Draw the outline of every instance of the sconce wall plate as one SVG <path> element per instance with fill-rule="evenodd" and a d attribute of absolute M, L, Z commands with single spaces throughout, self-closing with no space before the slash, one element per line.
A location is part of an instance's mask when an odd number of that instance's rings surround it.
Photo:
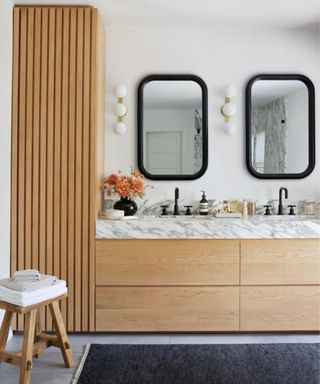
<path fill-rule="evenodd" d="M 221 107 L 220 111 L 224 118 L 224 130 L 227 134 L 231 135 L 235 133 L 236 131 L 236 125 L 232 122 L 231 121 L 231 117 L 235 115 L 236 113 L 236 106 L 231 102 L 231 98 L 235 96 L 236 92 L 236 90 L 234 86 L 230 84 L 230 85 L 226 86 L 224 90 L 225 104 Z"/>
<path fill-rule="evenodd" d="M 114 112 L 117 117 L 117 121 L 114 125 L 113 129 L 116 134 L 119 135 L 124 135 L 128 129 L 123 121 L 124 118 L 127 113 L 127 109 L 123 101 L 127 91 L 126 87 L 122 85 L 119 85 L 114 88 L 114 94 L 117 98 L 117 102 L 115 106 L 114 107 Z"/>

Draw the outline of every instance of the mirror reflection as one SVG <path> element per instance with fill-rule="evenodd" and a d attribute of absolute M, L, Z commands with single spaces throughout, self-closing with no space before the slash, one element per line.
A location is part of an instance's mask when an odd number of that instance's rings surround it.
<path fill-rule="evenodd" d="M 308 88 L 304 82 L 297 80 L 258 80 L 253 85 L 251 91 L 251 161 L 253 169 L 260 174 L 295 174 L 302 173 L 307 169 L 309 162 L 309 152 L 308 154 L 309 143 Z"/>
<path fill-rule="evenodd" d="M 203 143 L 204 136 L 203 109 L 203 90 L 199 83 L 191 80 L 176 80 L 156 80 L 150 81 L 145 84 L 143 89 L 142 122 L 143 130 L 142 134 L 143 162 L 143 167 L 149 175 L 160 176 L 164 177 L 169 176 L 197 175 L 202 169 L 204 164 Z"/>

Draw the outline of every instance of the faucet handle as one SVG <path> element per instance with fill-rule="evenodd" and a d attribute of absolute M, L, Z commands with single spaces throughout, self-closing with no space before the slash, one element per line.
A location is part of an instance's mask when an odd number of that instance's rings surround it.
<path fill-rule="evenodd" d="M 192 207 L 192 205 L 186 205 L 184 206 L 186 209 L 185 215 L 188 216 L 192 215 L 190 207 L 191 209 Z"/>
<path fill-rule="evenodd" d="M 271 210 L 269 209 L 273 206 L 271 205 L 264 205 L 264 206 L 266 209 L 264 215 L 271 215 Z"/>
<path fill-rule="evenodd" d="M 162 211 L 161 215 L 164 216 L 168 215 L 168 210 L 167 212 L 168 205 L 161 205 Z"/>
<path fill-rule="evenodd" d="M 295 205 L 288 205 L 289 209 L 290 207 L 289 214 L 290 215 L 295 215 L 295 210 L 293 209 L 297 206 Z"/>

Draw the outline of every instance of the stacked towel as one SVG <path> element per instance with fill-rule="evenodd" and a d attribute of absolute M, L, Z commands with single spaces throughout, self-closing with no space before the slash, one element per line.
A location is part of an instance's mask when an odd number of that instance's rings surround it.
<path fill-rule="evenodd" d="M 19 278 L 18 281 L 15 277 L 11 278 L 7 278 L 3 279 L 0 281 L 0 285 L 12 290 L 22 292 L 27 292 L 34 291 L 40 288 L 44 287 L 48 287 L 55 284 L 55 282 L 59 279 L 55 276 L 46 275 L 40 274 L 38 280 L 28 279 L 25 278 L 21 280 Z"/>
<path fill-rule="evenodd" d="M 26 270 L 16 271 L 13 277 L 15 281 L 34 280 L 39 280 L 40 278 L 40 273 L 38 270 L 32 269 L 28 269 Z"/>
<path fill-rule="evenodd" d="M 35 280 L 34 278 L 35 274 L 29 273 L 30 278 L 28 280 L 26 277 L 16 280 L 16 273 L 13 278 L 8 278 L 0 280 L 0 301 L 4 301 L 16 305 L 24 307 L 42 302 L 64 294 L 67 292 L 66 282 L 57 278 L 58 277 L 39 274 L 39 279 Z M 23 270 L 18 272 L 24 272 Z"/>

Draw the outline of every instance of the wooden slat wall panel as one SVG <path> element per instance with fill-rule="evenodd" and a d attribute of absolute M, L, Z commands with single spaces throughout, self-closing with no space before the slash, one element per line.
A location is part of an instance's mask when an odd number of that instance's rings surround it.
<path fill-rule="evenodd" d="M 84 19 L 84 13 L 83 9 L 79 9 L 77 15 L 77 37 L 76 48 L 77 52 L 76 61 L 76 82 L 77 86 L 76 93 L 76 122 L 75 155 L 76 159 L 75 164 L 75 256 L 82 254 L 82 205 L 82 155 L 83 119 L 83 47 L 84 31 L 83 27 Z M 81 279 L 77 278 L 75 280 L 75 306 L 82 314 L 82 305 L 81 301 L 82 297 L 81 290 Z M 75 257 L 75 276 L 82 276 L 82 261 L 80 257 Z M 86 324 L 81 322 L 81 316 L 75 316 L 75 330 L 77 331 L 81 330 L 81 324 L 86 328 Z M 83 307 L 88 308 L 84 300 Z"/>
<path fill-rule="evenodd" d="M 18 256 L 17 241 L 17 228 L 18 220 L 17 216 L 18 210 L 17 204 L 18 198 L 18 152 L 19 154 L 18 143 L 19 107 L 18 105 L 19 101 L 19 77 L 20 61 L 19 57 L 20 49 L 20 9 L 14 9 L 13 16 L 13 71 L 12 94 L 12 146 L 11 169 L 11 198 L 12 202 L 11 207 L 11 269 L 16 271 L 17 267 Z M 17 328 L 17 323 L 15 319 L 14 323 L 14 327 Z"/>
<path fill-rule="evenodd" d="M 67 225 L 67 207 L 68 187 L 67 183 L 68 179 L 67 165 L 68 161 L 68 120 L 69 88 L 68 84 L 69 62 L 69 32 L 70 10 L 70 9 L 63 9 L 63 29 L 62 33 L 63 37 L 62 48 L 62 96 L 61 119 L 61 180 L 60 211 L 61 217 L 60 226 L 61 230 L 60 261 L 60 275 L 63 280 L 67 280 L 67 244 L 68 240 Z M 61 306 L 62 314 L 64 319 L 67 319 L 67 314 L 66 301 L 62 300 Z"/>
<path fill-rule="evenodd" d="M 46 219 L 47 213 L 46 209 L 47 181 L 47 134 L 47 96 L 48 62 L 48 9 L 42 9 L 41 24 L 41 43 L 40 47 L 41 51 L 41 63 L 40 74 L 41 78 L 40 93 L 40 167 L 39 202 L 40 206 L 39 225 L 39 269 L 42 274 L 46 271 L 46 225 L 47 221 Z M 40 314 L 40 321 L 43 326 L 45 323 L 45 312 L 43 308 Z"/>
<path fill-rule="evenodd" d="M 95 331 L 94 307 L 94 267 L 97 178 L 97 159 L 104 158 L 97 151 L 97 134 L 103 127 L 103 113 L 98 117 L 97 103 L 104 98 L 96 93 L 105 91 L 103 85 L 99 84 L 98 61 L 104 56 L 98 50 L 100 28 L 97 10 L 90 7 L 32 7 L 23 6 L 14 8 L 13 21 L 13 76 L 12 119 L 12 183 L 11 272 L 25 268 L 37 268 L 43 273 L 53 274 L 67 281 L 69 292 L 68 300 L 61 303 L 62 314 L 69 331 Z M 46 330 L 53 330 L 50 312 L 41 311 L 41 322 Z M 14 327 L 19 330 L 23 329 L 23 319 L 19 318 Z"/>
<path fill-rule="evenodd" d="M 89 252 L 89 205 L 89 145 L 85 145 L 83 148 L 83 163 L 82 167 L 83 173 L 83 183 L 84 187 L 82 193 L 82 247 L 83 251 L 82 258 L 82 276 L 83 282 L 87 281 L 88 265 L 88 260 L 86 256 L 86 252 Z M 83 95 L 83 102 L 84 106 L 90 106 L 90 55 L 91 51 L 90 42 L 91 18 L 90 11 L 86 9 L 84 11 L 84 64 L 83 73 L 84 81 L 83 86 L 84 90 Z M 83 143 L 90 143 L 89 139 L 90 125 L 90 108 L 83 108 Z M 82 286 L 82 299 L 83 301 L 87 300 L 87 294 L 88 290 L 85 283 Z"/>
<path fill-rule="evenodd" d="M 93 64 L 97 61 L 97 34 L 91 34 L 91 72 L 90 115 L 90 152 L 89 156 L 90 162 L 89 187 L 90 185 L 89 194 L 89 220 L 91 225 L 95 222 L 96 218 L 95 213 L 95 194 L 97 186 L 96 183 L 96 169 L 97 169 L 95 153 L 96 149 L 96 124 L 97 114 L 96 116 L 97 99 L 95 91 L 97 87 L 97 66 Z M 95 275 L 94 271 L 95 264 L 93 259 L 89 259 L 87 263 L 89 272 L 88 276 L 89 282 L 89 288 L 94 283 Z M 89 254 L 95 254 L 95 233 L 89 231 Z M 97 30 L 97 14 L 96 10 L 91 15 L 92 30 Z M 88 300 L 91 302 L 91 308 L 94 304 L 93 299 L 91 296 L 93 290 L 90 290 Z M 93 318 L 89 316 L 91 323 Z"/>
<path fill-rule="evenodd" d="M 55 46 L 55 89 L 54 122 L 54 163 L 53 178 L 54 188 L 53 203 L 54 207 L 58 207 L 58 209 L 54 209 L 53 216 L 53 274 L 57 276 L 61 276 L 60 265 L 60 239 L 61 221 L 60 223 L 61 214 L 60 210 L 61 194 L 60 195 L 61 187 L 61 122 L 62 78 L 62 9 L 58 8 L 56 11 L 56 23 Z"/>
<path fill-rule="evenodd" d="M 26 99 L 26 73 L 27 51 L 27 9 L 21 9 L 20 20 L 20 52 L 19 59 L 20 57 L 19 80 L 19 99 L 18 103 L 19 107 L 18 116 L 19 121 L 18 126 L 18 193 L 17 197 L 18 213 L 17 233 L 18 243 L 17 268 L 22 270 L 25 266 L 25 125 L 26 107 L 25 103 Z M 23 320 L 21 316 L 18 316 L 18 327 L 23 328 Z"/>
<path fill-rule="evenodd" d="M 75 183 L 75 117 L 76 83 L 76 14 L 76 10 L 74 7 L 70 12 L 70 37 L 69 66 L 69 72 L 68 76 L 69 84 L 69 107 L 68 114 L 69 119 L 68 142 L 68 202 L 67 206 L 68 214 L 68 278 L 70 298 L 68 300 L 68 329 L 74 328 L 74 310 L 73 306 L 74 288 L 74 237 L 75 233 L 74 231 L 75 209 L 74 202 L 75 204 L 75 195 L 74 191 Z"/>

